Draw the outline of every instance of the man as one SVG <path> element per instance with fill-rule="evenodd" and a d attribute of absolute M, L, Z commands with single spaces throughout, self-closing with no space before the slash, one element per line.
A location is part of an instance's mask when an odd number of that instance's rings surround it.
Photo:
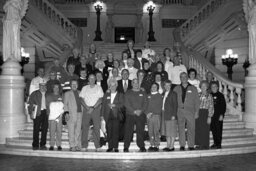
<path fill-rule="evenodd" d="M 68 64 L 67 69 L 67 74 L 65 79 L 64 77 L 64 82 L 62 82 L 62 86 L 63 90 L 64 93 L 69 90 L 71 90 L 70 83 L 70 81 L 74 79 L 78 80 L 79 79 L 78 75 L 77 75 L 74 73 L 75 69 L 75 65 L 73 63 L 69 63 L 71 64 Z"/>
<path fill-rule="evenodd" d="M 146 93 L 142 90 L 140 88 L 138 79 L 134 79 L 132 82 L 132 89 L 127 91 L 125 95 L 126 118 L 125 132 L 124 143 L 124 152 L 129 152 L 129 148 L 132 137 L 133 137 L 134 125 L 136 125 L 136 131 L 137 139 L 136 137 L 137 145 L 140 149 L 140 152 L 146 152 L 144 140 L 144 130 L 146 118 L 144 112 L 146 110 L 147 106 L 147 98 Z"/>
<path fill-rule="evenodd" d="M 129 90 L 132 89 L 132 81 L 128 79 L 129 77 L 129 71 L 127 69 L 123 69 L 121 75 L 122 75 L 122 79 L 118 81 L 117 92 L 124 94 Z M 122 111 L 124 115 L 124 118 L 121 122 L 120 120 L 119 127 L 119 140 L 122 141 L 124 140 L 125 125 L 126 115 L 125 106 L 124 108 L 123 106 Z"/>
<path fill-rule="evenodd" d="M 50 71 L 49 79 L 46 83 L 47 90 L 47 94 L 53 93 L 53 85 L 57 83 L 61 84 L 60 83 L 58 79 L 57 81 L 57 75 L 55 71 Z"/>
<path fill-rule="evenodd" d="M 128 68 L 127 68 L 129 72 L 129 79 L 132 80 L 136 78 L 137 78 L 137 74 L 138 68 L 137 70 L 134 66 L 134 60 L 131 58 L 130 57 L 127 61 Z"/>
<path fill-rule="evenodd" d="M 71 90 L 65 93 L 64 96 L 64 111 L 69 113 L 69 118 L 67 122 L 68 128 L 68 132 L 70 148 L 70 151 L 80 151 L 81 149 L 81 133 L 82 113 L 82 105 L 81 100 L 79 96 L 79 92 L 80 93 L 77 88 L 78 88 L 78 84 L 77 80 L 71 80 L 70 84 L 71 88 Z"/>
<path fill-rule="evenodd" d="M 31 84 L 30 82 L 29 95 L 31 95 L 31 93 L 39 89 L 39 84 L 42 83 L 46 83 L 47 81 L 47 79 L 45 77 L 45 71 L 44 67 L 39 67 L 37 70 L 37 74 L 38 76 L 32 79 Z"/>
<path fill-rule="evenodd" d="M 102 102 L 102 107 L 101 114 L 106 122 L 108 148 L 107 152 L 118 152 L 119 128 L 119 121 L 123 119 L 123 115 L 121 109 L 123 108 L 123 104 L 124 98 L 123 94 L 116 91 L 117 85 L 117 81 L 114 79 L 110 79 L 109 84 L 109 88 L 110 92 L 107 92 L 104 96 Z"/>
<path fill-rule="evenodd" d="M 223 125 L 223 121 L 226 110 L 226 102 L 224 96 L 218 89 L 219 89 L 219 85 L 218 81 L 212 81 L 210 87 L 211 85 L 211 93 L 213 98 L 214 106 L 214 113 L 211 120 L 211 129 L 213 137 L 214 143 L 211 147 L 213 149 L 220 149 L 221 147 L 222 135 Z"/>
<path fill-rule="evenodd" d="M 87 70 L 85 69 L 81 69 L 80 72 L 80 78 L 78 80 L 78 88 L 77 88 L 80 92 L 81 90 L 84 86 L 88 84 L 87 75 Z M 71 88 L 72 90 L 72 87 Z"/>
<path fill-rule="evenodd" d="M 180 60 L 178 56 L 175 56 L 174 59 L 173 64 L 174 62 L 173 67 L 169 67 L 168 72 L 167 70 L 168 75 L 168 79 L 172 81 L 172 89 L 174 89 L 174 87 L 181 84 L 180 75 L 183 72 L 187 73 L 187 70 L 185 66 L 181 64 L 180 65 Z"/>
<path fill-rule="evenodd" d="M 102 88 L 98 85 L 95 84 L 96 79 L 94 74 L 90 74 L 88 79 L 89 81 L 89 85 L 84 86 L 81 91 L 79 95 L 82 99 L 82 104 L 84 107 L 83 115 L 82 120 L 82 149 L 83 151 L 87 151 L 88 143 L 88 133 L 90 125 L 90 121 L 92 120 L 93 124 L 93 137 L 94 143 L 96 150 L 96 152 L 100 150 L 100 123 L 101 119 L 100 117 L 102 98 L 104 94 Z"/>
<path fill-rule="evenodd" d="M 118 81 L 118 84 L 117 91 L 124 94 L 126 91 L 132 89 L 132 82 L 133 81 L 129 80 L 129 71 L 127 69 L 123 69 L 121 73 L 122 79 Z"/>
<path fill-rule="evenodd" d="M 176 86 L 173 90 L 177 93 L 178 105 L 178 111 L 177 115 L 178 119 L 179 141 L 180 145 L 180 150 L 183 151 L 185 150 L 185 142 L 186 144 L 185 135 L 185 126 L 186 124 L 187 128 L 188 150 L 194 150 L 195 138 L 195 120 L 198 116 L 200 101 L 197 89 L 193 86 L 188 83 L 188 76 L 186 72 L 182 72 L 180 75 L 181 85 Z"/>
<path fill-rule="evenodd" d="M 38 150 L 39 148 L 39 133 L 41 127 L 41 134 L 40 149 L 43 150 L 47 150 L 46 146 L 46 142 L 48 126 L 48 116 L 46 110 L 46 96 L 45 96 L 47 88 L 45 83 L 40 83 L 39 86 L 39 90 L 36 90 L 30 95 L 28 105 L 29 103 L 28 109 L 31 119 L 33 119 L 33 142 L 32 144 L 33 150 Z M 35 119 L 34 116 L 34 112 L 35 114 Z"/>

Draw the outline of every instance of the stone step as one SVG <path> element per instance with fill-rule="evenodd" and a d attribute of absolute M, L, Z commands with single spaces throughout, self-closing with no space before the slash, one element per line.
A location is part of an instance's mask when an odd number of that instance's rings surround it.
<path fill-rule="evenodd" d="M 256 143 L 256 136 L 248 136 L 246 137 L 242 136 L 244 137 L 225 138 L 223 138 L 222 143 L 223 148 L 230 146 L 239 145 L 244 145 L 249 144 Z M 10 147 L 12 146 L 27 147 L 31 147 L 32 145 L 32 139 L 20 138 L 7 138 L 6 141 L 6 145 Z M 62 141 L 62 146 L 64 149 L 68 149 L 69 147 L 69 143 L 67 140 L 63 140 L 65 141 Z M 132 142 L 129 149 L 134 150 L 138 150 L 138 148 L 136 144 L 136 142 Z M 91 150 L 95 149 L 93 142 L 89 142 L 89 143 L 88 149 L 92 149 Z M 165 146 L 166 148 L 166 142 L 161 142 L 160 145 L 160 149 L 163 149 Z M 123 148 L 124 143 L 120 141 L 119 145 L 119 149 L 122 150 Z M 175 148 L 178 149 L 179 149 L 179 142 L 177 141 L 175 141 Z M 145 147 L 147 148 L 150 146 L 149 141 L 145 141 Z M 106 145 L 102 147 L 102 150 L 106 150 L 107 149 L 107 145 Z M 47 141 L 47 145 L 49 148 L 49 141 Z M 214 141 L 210 140 L 210 144 L 214 143 L 212 142 Z"/>
<path fill-rule="evenodd" d="M 239 145 L 235 145 L 216 150 L 202 150 L 186 151 L 182 151 L 176 150 L 172 152 L 164 152 L 160 151 L 151 153 L 153 152 L 139 153 L 137 149 L 133 150 L 131 148 L 129 153 L 123 153 L 120 149 L 120 153 L 108 153 L 102 150 L 104 152 L 94 152 L 92 149 L 87 152 L 71 152 L 67 149 L 63 149 L 63 151 L 52 151 L 32 150 L 31 147 L 15 147 L 13 146 L 9 147 L 4 145 L 0 145 L 0 154 L 6 154 L 26 156 L 47 157 L 62 158 L 66 158 L 89 159 L 111 159 L 127 161 L 133 160 L 148 159 L 164 159 L 187 158 L 204 157 L 209 156 L 217 156 L 248 153 L 256 152 L 256 145 L 254 142 L 253 144 Z"/>

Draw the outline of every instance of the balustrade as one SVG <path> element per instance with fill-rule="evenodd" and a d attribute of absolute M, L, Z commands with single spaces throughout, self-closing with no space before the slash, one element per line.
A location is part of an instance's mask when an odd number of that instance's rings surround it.
<path fill-rule="evenodd" d="M 198 11 L 198 12 L 185 22 L 181 25 L 181 35 L 182 35 L 181 39 L 184 40 L 187 35 L 200 24 L 205 20 L 213 13 L 217 10 L 227 2 L 227 0 L 210 0 L 199 10 Z M 173 2 L 171 0 L 164 0 L 164 4 L 166 1 L 170 2 L 169 1 Z"/>
<path fill-rule="evenodd" d="M 31 2 L 40 10 L 38 11 L 40 11 L 50 20 L 58 26 L 66 33 L 70 36 L 75 39 L 77 38 L 78 28 L 67 18 L 60 12 L 50 3 L 46 0 L 35 0 Z M 82 0 L 69 0 L 71 2 L 77 1 L 82 2 Z M 67 2 L 68 0 L 66 1 Z"/>
<path fill-rule="evenodd" d="M 184 0 L 162 0 L 162 3 L 166 5 L 171 4 L 184 5 Z"/>
<path fill-rule="evenodd" d="M 66 4 L 78 4 L 89 3 L 92 1 L 90 0 L 66 0 Z"/>

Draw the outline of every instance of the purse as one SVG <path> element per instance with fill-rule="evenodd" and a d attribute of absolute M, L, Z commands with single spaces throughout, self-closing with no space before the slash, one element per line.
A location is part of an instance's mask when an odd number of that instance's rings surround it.
<path fill-rule="evenodd" d="M 69 120 L 69 112 L 67 111 L 63 113 L 62 119 L 62 123 L 63 125 L 67 125 L 67 121 Z"/>

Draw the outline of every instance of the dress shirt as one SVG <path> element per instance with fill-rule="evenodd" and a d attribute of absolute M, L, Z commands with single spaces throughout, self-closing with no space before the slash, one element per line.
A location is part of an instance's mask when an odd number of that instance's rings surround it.
<path fill-rule="evenodd" d="M 149 48 L 150 49 L 143 49 L 142 52 L 142 58 L 144 58 L 148 60 L 150 59 L 149 56 L 150 55 L 151 56 L 155 56 L 155 51 Z"/>
<path fill-rule="evenodd" d="M 164 95 L 163 101 L 162 110 L 166 109 L 165 108 L 165 102 L 167 97 L 169 93 L 169 91 L 166 91 Z"/>
<path fill-rule="evenodd" d="M 42 96 L 41 105 L 41 110 L 45 110 L 46 108 L 46 100 L 45 96 L 46 92 L 41 92 Z"/>
<path fill-rule="evenodd" d="M 132 80 L 136 78 L 137 78 L 137 71 L 139 71 L 135 68 L 133 67 L 129 68 L 128 67 L 129 75 L 129 79 Z"/>
<path fill-rule="evenodd" d="M 181 84 L 180 78 L 180 74 L 183 72 L 186 72 L 187 74 L 187 70 L 185 66 L 181 64 L 180 65 L 174 66 L 169 68 L 168 75 L 168 79 L 172 81 L 172 84 L 177 84 L 175 85 Z"/>
<path fill-rule="evenodd" d="M 115 93 L 111 93 L 111 104 L 113 104 L 113 102 L 117 93 L 118 92 L 113 92 Z"/>

